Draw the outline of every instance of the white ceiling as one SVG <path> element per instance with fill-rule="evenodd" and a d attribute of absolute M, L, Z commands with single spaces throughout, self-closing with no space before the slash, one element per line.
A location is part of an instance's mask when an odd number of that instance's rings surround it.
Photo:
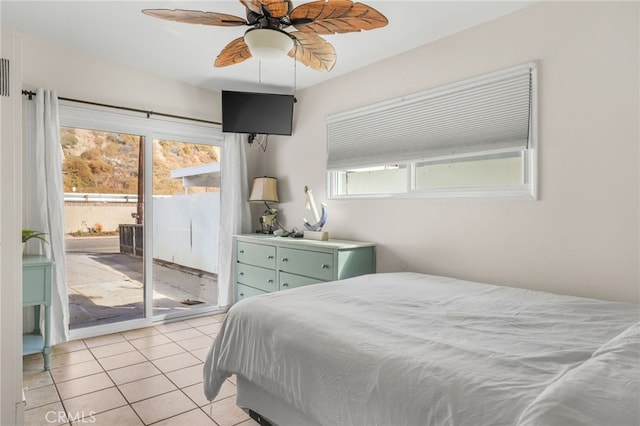
<path fill-rule="evenodd" d="M 437 39 L 509 13 L 532 4 L 534 0 L 526 1 L 363 1 L 385 15 L 390 20 L 387 27 L 370 31 L 323 36 L 336 50 L 338 60 L 331 72 L 315 71 L 286 57 L 280 62 L 261 62 L 252 58 L 241 63 L 223 68 L 213 68 L 213 61 L 228 42 L 242 35 L 248 27 L 218 27 L 188 24 L 162 20 L 142 14 L 141 9 L 149 8 L 190 9 L 225 13 L 245 17 L 245 9 L 238 0 L 213 1 L 176 1 L 156 0 L 98 1 L 94 0 L 74 1 L 0 1 L 2 24 L 10 24 L 18 30 L 30 33 L 118 62 L 211 90 L 248 90 L 292 93 L 294 86 L 299 89 L 313 85 L 430 42 Z M 293 1 L 294 7 L 306 1 Z"/>

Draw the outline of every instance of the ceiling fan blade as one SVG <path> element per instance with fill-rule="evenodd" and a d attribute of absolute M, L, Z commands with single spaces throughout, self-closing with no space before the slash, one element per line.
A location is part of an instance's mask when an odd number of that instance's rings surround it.
<path fill-rule="evenodd" d="M 247 21 L 243 18 L 232 15 L 210 12 L 187 10 L 182 10 L 178 9 L 174 10 L 168 9 L 144 9 L 141 13 L 154 17 L 167 20 L 185 23 L 218 26 L 235 26 L 248 25 Z"/>
<path fill-rule="evenodd" d="M 286 0 L 259 0 L 262 5 L 264 5 L 271 15 L 272 17 L 276 18 L 280 18 L 285 16 L 289 13 L 290 9 L 290 2 Z"/>
<path fill-rule="evenodd" d="M 388 24 L 387 18 L 375 9 L 362 3 L 355 3 L 350 0 L 319 0 L 300 5 L 292 10 L 290 16 L 292 23 L 297 29 L 306 33 L 329 34 L 355 32 L 383 27 Z"/>
<path fill-rule="evenodd" d="M 288 34 L 297 40 L 296 45 L 288 53 L 289 56 L 306 65 L 315 70 L 322 71 L 330 71 L 335 65 L 337 57 L 334 49 L 332 45 L 318 35 L 311 33 L 307 33 L 296 31 Z"/>
<path fill-rule="evenodd" d="M 214 63 L 214 67 L 223 67 L 239 63 L 247 59 L 252 57 L 251 53 L 248 46 L 244 41 L 244 37 L 239 37 L 228 44 L 219 54 Z"/>
<path fill-rule="evenodd" d="M 256 13 L 261 14 L 262 14 L 261 5 L 261 4 L 260 0 L 240 0 L 241 3 L 249 10 Z"/>

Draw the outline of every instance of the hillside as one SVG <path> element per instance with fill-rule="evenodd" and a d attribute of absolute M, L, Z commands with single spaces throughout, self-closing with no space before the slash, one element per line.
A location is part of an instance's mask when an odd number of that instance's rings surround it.
<path fill-rule="evenodd" d="M 137 135 L 121 134 L 63 127 L 61 131 L 61 142 L 63 154 L 63 180 L 65 192 L 99 193 L 137 194 L 139 169 L 138 167 L 141 137 Z M 219 161 L 219 147 L 171 141 L 157 140 L 153 144 L 153 195 L 167 195 L 184 194 L 184 189 L 180 179 L 171 179 L 170 170 Z M 198 188 L 190 192 L 204 192 L 207 188 Z M 209 191 L 218 189 L 208 188 Z"/>

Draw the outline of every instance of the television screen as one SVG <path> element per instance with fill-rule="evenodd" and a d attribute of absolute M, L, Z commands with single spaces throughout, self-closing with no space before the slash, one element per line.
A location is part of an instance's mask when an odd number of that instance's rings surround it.
<path fill-rule="evenodd" d="M 294 95 L 286 95 L 228 91 L 222 91 L 222 132 L 257 134 L 292 135 L 292 130 Z"/>

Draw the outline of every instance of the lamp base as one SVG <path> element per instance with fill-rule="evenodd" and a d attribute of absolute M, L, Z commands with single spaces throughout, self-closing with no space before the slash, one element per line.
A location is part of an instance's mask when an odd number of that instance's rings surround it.
<path fill-rule="evenodd" d="M 306 231 L 305 229 L 304 234 L 304 239 L 318 240 L 321 241 L 327 241 L 329 237 L 329 235 L 327 231 Z"/>
<path fill-rule="evenodd" d="M 277 222 L 277 209 L 272 209 L 268 207 L 260 218 L 260 222 L 262 229 L 262 234 L 272 234 L 275 226 Z"/>

